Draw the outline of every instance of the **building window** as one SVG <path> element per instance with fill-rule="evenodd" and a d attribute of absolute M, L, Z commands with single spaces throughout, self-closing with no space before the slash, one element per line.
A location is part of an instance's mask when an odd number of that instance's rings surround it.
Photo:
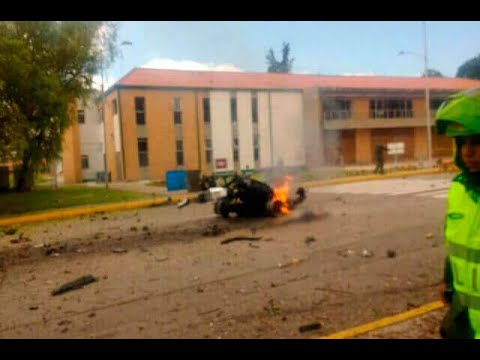
<path fill-rule="evenodd" d="M 334 98 L 326 99 L 323 102 L 324 120 L 351 119 L 351 100 Z"/>
<path fill-rule="evenodd" d="M 174 123 L 176 124 L 180 124 L 182 123 L 181 112 L 179 112 L 175 111 L 174 114 Z"/>
<path fill-rule="evenodd" d="M 149 165 L 148 156 L 148 139 L 146 138 L 139 138 L 137 139 L 138 143 L 138 150 L 139 166 L 142 167 L 146 167 Z"/>
<path fill-rule="evenodd" d="M 182 166 L 184 165 L 183 146 L 183 141 L 181 140 L 177 140 L 176 143 L 176 156 L 177 164 L 178 166 Z"/>
<path fill-rule="evenodd" d="M 233 158 L 234 162 L 238 162 L 239 160 L 239 145 L 238 138 L 234 138 L 233 141 Z"/>
<path fill-rule="evenodd" d="M 174 124 L 181 124 L 182 122 L 181 102 L 181 99 L 179 98 L 174 98 L 174 105 L 173 103 L 174 111 Z"/>
<path fill-rule="evenodd" d="M 135 105 L 136 119 L 136 123 L 139 125 L 144 125 L 145 123 L 145 98 L 143 97 L 135 97 Z"/>
<path fill-rule="evenodd" d="M 206 158 L 207 165 L 208 164 L 212 163 L 212 143 L 211 139 L 205 139 Z"/>
<path fill-rule="evenodd" d="M 117 101 L 117 99 L 113 99 L 112 102 L 112 111 L 115 116 L 118 112 Z"/>
<path fill-rule="evenodd" d="M 82 155 L 81 158 L 81 168 L 84 169 L 89 169 L 89 160 L 88 155 Z"/>
<path fill-rule="evenodd" d="M 237 100 L 234 94 L 230 99 L 230 103 L 231 121 L 233 122 L 237 122 Z"/>
<path fill-rule="evenodd" d="M 258 123 L 258 103 L 257 94 L 253 92 L 251 101 L 252 111 L 252 122 L 254 123 Z"/>
<path fill-rule="evenodd" d="M 204 123 L 210 123 L 210 102 L 209 98 L 203 98 L 203 109 L 204 119 Z"/>
<path fill-rule="evenodd" d="M 398 118 L 413 118 L 412 102 L 411 100 L 401 99 L 374 99 L 370 101 L 370 118 L 374 119 L 381 118 L 379 119 Z"/>
<path fill-rule="evenodd" d="M 258 135 L 254 135 L 253 143 L 254 147 L 254 161 L 258 162 L 260 159 L 260 154 L 259 141 L 259 137 Z"/>
<path fill-rule="evenodd" d="M 83 124 L 85 123 L 85 114 L 84 110 L 77 110 L 77 115 L 78 123 Z"/>

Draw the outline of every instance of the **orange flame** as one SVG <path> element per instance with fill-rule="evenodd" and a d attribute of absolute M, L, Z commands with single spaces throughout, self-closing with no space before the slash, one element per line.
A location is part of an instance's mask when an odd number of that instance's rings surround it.
<path fill-rule="evenodd" d="M 289 187 L 291 180 L 292 182 L 292 177 L 288 176 L 287 175 L 284 179 L 284 183 L 274 188 L 273 202 L 277 202 L 277 201 L 281 203 L 280 210 L 281 214 L 288 214 L 290 211 L 288 203 Z"/>

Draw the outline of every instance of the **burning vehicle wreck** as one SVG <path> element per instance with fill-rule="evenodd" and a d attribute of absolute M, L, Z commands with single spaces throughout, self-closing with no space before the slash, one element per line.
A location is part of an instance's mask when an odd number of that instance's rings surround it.
<path fill-rule="evenodd" d="M 226 184 L 227 195 L 224 197 L 217 199 L 214 206 L 214 212 L 222 217 L 227 218 L 233 213 L 240 217 L 269 217 L 288 213 L 292 210 L 299 204 L 304 201 L 306 197 L 304 188 L 299 187 L 296 192 L 296 197 L 293 199 L 288 198 L 289 192 L 289 186 L 292 178 L 288 176 L 284 178 L 283 183 L 279 186 L 272 188 L 265 183 L 247 177 L 236 175 L 231 181 Z"/>

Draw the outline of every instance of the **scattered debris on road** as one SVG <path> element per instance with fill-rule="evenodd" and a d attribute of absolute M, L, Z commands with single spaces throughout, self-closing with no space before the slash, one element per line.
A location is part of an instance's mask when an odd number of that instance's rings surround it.
<path fill-rule="evenodd" d="M 160 251 L 155 251 L 154 249 L 153 253 L 151 250 L 150 253 L 154 258 L 157 262 L 161 262 L 166 260 L 170 257 L 164 253 Z"/>
<path fill-rule="evenodd" d="M 372 251 L 365 249 L 364 249 L 361 254 L 364 257 L 370 257 L 374 256 L 374 255 L 373 251 Z"/>
<path fill-rule="evenodd" d="M 291 266 L 297 265 L 302 261 L 301 259 L 293 258 L 290 262 L 286 263 L 278 263 L 278 267 L 281 268 L 285 268 Z"/>
<path fill-rule="evenodd" d="M 91 275 L 87 275 L 79 278 L 73 281 L 67 283 L 52 291 L 51 295 L 54 296 L 60 295 L 70 291 L 83 288 L 84 286 L 92 283 L 97 281 L 99 280 Z"/>
<path fill-rule="evenodd" d="M 209 226 L 207 230 L 203 232 L 203 236 L 217 236 L 226 233 L 228 230 L 228 228 L 217 226 L 219 225 L 215 224 L 211 226 Z"/>
<path fill-rule="evenodd" d="M 396 257 L 396 251 L 390 249 L 388 250 L 387 251 L 387 255 L 389 258 L 393 258 Z"/>
<path fill-rule="evenodd" d="M 235 237 L 224 239 L 226 240 L 221 241 L 221 245 L 226 244 L 236 241 L 257 241 L 261 239 L 263 237 L 244 237 L 238 236 L 240 237 Z"/>
<path fill-rule="evenodd" d="M 32 310 L 38 310 L 39 308 L 39 306 L 33 305 L 35 306 L 30 306 L 29 309 L 30 310 L 34 311 Z"/>
<path fill-rule="evenodd" d="M 356 251 L 348 249 L 344 249 L 342 250 L 337 251 L 337 255 L 344 257 L 347 257 L 356 253 L 354 252 Z"/>
<path fill-rule="evenodd" d="M 308 246 L 311 243 L 316 241 L 316 238 L 313 236 L 307 236 L 304 241 Z"/>
<path fill-rule="evenodd" d="M 17 231 L 18 230 L 14 228 L 10 228 L 4 231 L 5 235 L 14 235 Z"/>
<path fill-rule="evenodd" d="M 428 239 L 434 238 L 432 237 L 434 236 L 433 233 L 430 232 L 428 233 L 424 236 Z"/>
<path fill-rule="evenodd" d="M 23 243 L 27 242 L 31 242 L 31 239 L 23 236 L 23 233 L 20 233 L 19 237 L 16 239 L 14 239 L 10 240 L 10 243 L 15 244 Z"/>
<path fill-rule="evenodd" d="M 198 315 L 202 316 L 203 315 L 207 315 L 212 313 L 217 312 L 221 310 L 220 308 L 213 308 L 215 309 L 205 311 L 203 312 L 198 312 L 197 310 Z M 210 321 L 209 326 L 213 326 L 214 324 L 215 323 L 211 322 Z"/>
<path fill-rule="evenodd" d="M 65 245 L 61 245 L 57 247 L 53 247 L 49 244 L 46 244 L 44 247 L 45 250 L 44 253 L 45 256 L 59 256 L 60 254 L 65 252 L 67 248 L 66 247 Z"/>
<path fill-rule="evenodd" d="M 412 308 L 416 308 L 419 306 L 416 304 L 411 302 L 407 302 L 407 310 L 414 309 Z"/>
<path fill-rule="evenodd" d="M 114 253 L 125 253 L 129 250 L 126 249 L 117 247 L 118 248 L 113 248 L 112 251 Z"/>
<path fill-rule="evenodd" d="M 190 200 L 187 198 L 185 198 L 185 199 L 181 201 L 177 204 L 177 208 L 180 209 L 190 204 Z"/>
<path fill-rule="evenodd" d="M 306 325 L 303 325 L 298 328 L 299 332 L 302 333 L 310 331 L 318 330 L 321 328 L 321 324 L 317 322 L 309 324 Z"/>
<path fill-rule="evenodd" d="M 247 244 L 250 246 L 248 247 L 257 248 L 261 248 L 259 246 L 252 243 Z"/>
<path fill-rule="evenodd" d="M 263 308 L 266 313 L 270 316 L 275 316 L 280 314 L 281 310 L 281 309 L 274 304 L 274 300 L 272 299 L 271 298 L 268 302 L 268 306 L 266 306 Z"/>

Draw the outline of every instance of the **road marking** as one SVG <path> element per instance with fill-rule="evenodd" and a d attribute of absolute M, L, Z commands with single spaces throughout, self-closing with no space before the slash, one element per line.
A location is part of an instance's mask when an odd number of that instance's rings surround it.
<path fill-rule="evenodd" d="M 439 189 L 441 190 L 437 190 L 428 192 L 424 192 L 417 194 L 414 195 L 420 197 L 425 197 L 444 198 L 444 197 L 446 198 L 448 193 L 448 189 Z"/>
<path fill-rule="evenodd" d="M 437 301 L 424 305 L 418 308 L 385 318 L 369 323 L 356 327 L 344 330 L 327 336 L 321 337 L 312 337 L 315 339 L 342 339 L 349 338 L 368 332 L 404 321 L 424 314 L 429 312 L 443 308 L 446 305 L 441 301 Z"/>
<path fill-rule="evenodd" d="M 389 179 L 387 180 L 380 180 L 361 183 L 345 184 L 333 185 L 322 187 L 311 188 L 309 192 L 320 193 L 355 194 L 366 194 L 392 196 L 406 195 L 427 197 L 440 198 L 446 198 L 451 181 L 450 179 L 432 179 L 428 180 L 422 179 Z"/>

